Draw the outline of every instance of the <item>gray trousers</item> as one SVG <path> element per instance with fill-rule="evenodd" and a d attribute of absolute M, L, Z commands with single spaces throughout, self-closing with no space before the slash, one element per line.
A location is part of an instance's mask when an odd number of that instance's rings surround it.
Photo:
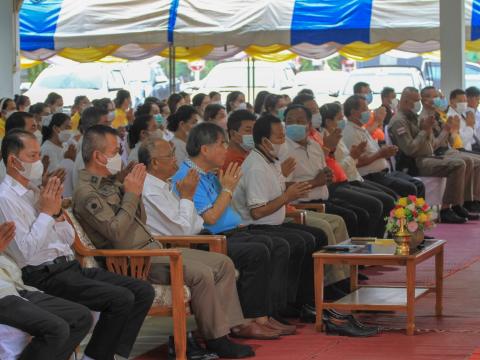
<path fill-rule="evenodd" d="M 236 276 L 234 264 L 229 257 L 221 254 L 205 251 L 186 248 L 179 248 L 182 253 L 184 269 L 184 284 L 189 287 L 191 292 L 191 298 L 190 305 L 200 331 L 205 339 L 209 340 L 218 338 L 227 335 L 232 327 L 245 323 L 236 287 Z M 153 258 L 149 278 L 151 282 L 159 284 L 170 284 L 169 259 L 166 257 Z"/>

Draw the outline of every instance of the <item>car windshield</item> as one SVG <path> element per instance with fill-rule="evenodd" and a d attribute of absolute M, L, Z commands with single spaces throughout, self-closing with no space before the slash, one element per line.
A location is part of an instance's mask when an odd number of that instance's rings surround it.
<path fill-rule="evenodd" d="M 85 69 L 77 69 L 73 70 L 67 69 L 60 69 L 62 70 L 55 69 L 56 71 L 47 72 L 44 76 L 39 77 L 35 85 L 42 88 L 51 89 L 87 89 L 98 90 L 102 88 L 102 78 L 101 73 L 89 71 Z"/>
<path fill-rule="evenodd" d="M 406 87 L 415 87 L 414 79 L 412 75 L 407 73 L 394 73 L 382 74 L 372 72 L 372 73 L 364 72 L 360 74 L 351 74 L 346 83 L 344 89 L 344 94 L 349 95 L 353 95 L 353 88 L 356 83 L 362 81 L 368 83 L 373 93 L 377 94 L 381 93 L 382 89 L 385 87 L 393 87 L 398 94 Z"/>
<path fill-rule="evenodd" d="M 244 88 L 248 86 L 248 78 L 247 67 L 227 67 L 229 68 L 212 69 L 207 78 L 204 86 L 208 88 L 218 88 L 233 87 Z M 255 87 L 264 87 L 269 88 L 274 87 L 275 81 L 275 75 L 273 69 L 261 67 L 255 69 Z M 253 87 L 253 79 L 250 79 L 251 83 Z"/>

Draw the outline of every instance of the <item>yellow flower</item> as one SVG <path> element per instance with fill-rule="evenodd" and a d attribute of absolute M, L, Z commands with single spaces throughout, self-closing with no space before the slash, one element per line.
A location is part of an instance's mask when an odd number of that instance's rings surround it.
<path fill-rule="evenodd" d="M 424 222 L 428 221 L 428 216 L 426 214 L 422 213 L 420 214 L 419 214 L 417 219 L 419 223 L 426 223 Z"/>
<path fill-rule="evenodd" d="M 422 207 L 425 203 L 425 200 L 422 198 L 417 198 L 416 202 L 416 206 L 418 207 Z"/>
<path fill-rule="evenodd" d="M 401 218 L 405 218 L 405 210 L 403 208 L 399 208 L 395 210 L 395 217 L 401 219 Z"/>
<path fill-rule="evenodd" d="M 408 201 L 407 197 L 403 197 L 398 200 L 398 205 L 403 206 L 401 207 L 406 207 L 408 203 Z"/>

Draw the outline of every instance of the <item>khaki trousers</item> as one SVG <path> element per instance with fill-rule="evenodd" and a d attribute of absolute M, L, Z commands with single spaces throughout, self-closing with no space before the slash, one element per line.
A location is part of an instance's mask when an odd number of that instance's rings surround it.
<path fill-rule="evenodd" d="M 184 277 L 185 285 L 189 287 L 191 292 L 191 308 L 196 320 L 199 330 L 206 340 L 215 339 L 227 335 L 232 327 L 245 323 L 237 292 L 235 268 L 231 259 L 224 255 L 206 251 L 185 248 L 181 248 L 184 267 Z M 152 283 L 165 284 L 170 284 L 169 261 L 167 257 L 153 258 L 149 279 Z"/>
<path fill-rule="evenodd" d="M 480 155 L 471 153 L 464 152 L 456 150 L 449 150 L 445 155 L 454 158 L 452 157 L 457 157 L 465 161 L 466 165 L 465 178 L 465 192 L 464 201 L 480 201 Z"/>
<path fill-rule="evenodd" d="M 329 245 L 334 245 L 344 241 L 349 238 L 348 232 L 343 218 L 337 215 L 317 212 L 313 211 L 307 211 L 306 221 L 306 225 L 321 229 L 327 236 Z M 326 268 L 324 281 L 325 287 L 347 278 L 350 276 L 350 270 L 348 265 L 327 265 Z"/>

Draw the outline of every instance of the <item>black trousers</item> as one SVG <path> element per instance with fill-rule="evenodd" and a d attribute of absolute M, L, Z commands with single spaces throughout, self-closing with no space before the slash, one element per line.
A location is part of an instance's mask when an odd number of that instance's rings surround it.
<path fill-rule="evenodd" d="M 88 332 L 93 321 L 91 312 L 85 306 L 39 292 L 21 291 L 19 296 L 10 295 L 0 299 L 0 323 L 22 330 L 33 337 L 20 356 L 18 360 L 48 360 L 52 359 L 65 360 L 69 359 L 75 349 Z"/>
<path fill-rule="evenodd" d="M 387 194 L 396 200 L 400 197 L 398 193 L 397 193 L 392 189 L 378 183 L 365 179 L 362 183 L 365 187 L 372 188 L 370 189 L 375 190 L 383 192 Z"/>
<path fill-rule="evenodd" d="M 112 360 L 115 353 L 124 357 L 128 357 L 141 327 L 154 299 L 154 291 L 151 285 L 147 282 L 116 274 L 97 268 L 82 268 L 76 260 L 67 263 L 51 265 L 35 271 L 30 271 L 30 267 L 22 268 L 23 281 L 28 285 L 33 286 L 48 294 L 66 299 L 83 305 L 91 310 L 101 312 L 99 320 L 95 327 L 90 341 L 85 351 L 86 355 L 97 360 Z"/>
<path fill-rule="evenodd" d="M 378 183 L 384 186 L 392 189 L 398 194 L 403 197 L 410 195 L 414 195 L 420 197 L 425 197 L 425 187 L 423 183 L 419 180 L 414 178 L 409 175 L 398 171 L 388 173 L 382 172 L 372 173 L 364 176 L 365 179 Z"/>

